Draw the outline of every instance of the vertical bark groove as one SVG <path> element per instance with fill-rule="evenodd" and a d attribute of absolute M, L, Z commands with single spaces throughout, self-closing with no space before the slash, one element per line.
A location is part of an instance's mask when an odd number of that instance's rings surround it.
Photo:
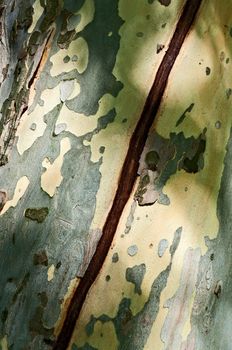
<path fill-rule="evenodd" d="M 67 315 L 60 333 L 53 347 L 53 350 L 64 350 L 68 347 L 76 322 L 88 293 L 92 285 L 97 277 L 107 255 L 117 228 L 121 215 L 133 189 L 134 184 L 136 179 L 140 156 L 143 150 L 148 134 L 150 128 L 158 111 L 167 83 L 169 75 L 186 37 L 195 18 L 202 0 L 187 0 L 166 53 L 159 67 L 153 84 L 144 106 L 143 111 L 131 138 L 127 154 L 124 162 L 119 180 L 117 191 L 111 208 L 108 215 L 104 226 L 102 235 L 95 252 L 89 265 L 74 294 L 67 311 Z"/>

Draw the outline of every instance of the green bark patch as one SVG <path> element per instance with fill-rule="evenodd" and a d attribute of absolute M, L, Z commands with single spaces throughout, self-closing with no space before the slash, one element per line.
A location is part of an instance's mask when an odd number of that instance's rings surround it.
<path fill-rule="evenodd" d="M 64 5 L 63 5 L 65 9 L 73 13 L 76 13 L 83 5 L 85 1 L 86 0 L 80 0 L 76 1 L 70 0 L 64 0 Z"/>
<path fill-rule="evenodd" d="M 200 156 L 205 152 L 206 142 L 203 138 L 199 142 L 195 155 L 191 158 L 186 157 L 183 159 L 183 163 L 182 167 L 186 172 L 191 173 L 195 173 L 199 171 L 199 164 Z"/>
<path fill-rule="evenodd" d="M 25 214 L 24 214 L 26 218 L 30 219 L 31 220 L 39 222 L 37 223 L 42 223 L 45 219 L 47 216 L 49 212 L 49 209 L 46 207 L 42 208 L 30 208 L 26 209 Z"/>
<path fill-rule="evenodd" d="M 159 156 L 157 152 L 155 151 L 151 151 L 146 154 L 145 161 L 148 167 L 148 169 L 153 170 L 153 171 L 157 169 L 157 165 L 159 161 Z"/>
<path fill-rule="evenodd" d="M 53 328 L 49 328 L 44 325 L 43 322 L 44 311 L 47 305 L 48 301 L 48 300 L 47 296 L 45 292 L 37 293 L 38 299 L 40 299 L 40 304 L 38 305 L 32 318 L 30 321 L 29 326 L 30 331 L 33 332 L 39 333 L 44 335 L 45 339 L 45 344 L 47 339 L 48 338 L 52 335 L 54 330 Z"/>
<path fill-rule="evenodd" d="M 103 0 L 101 1 L 95 1 L 95 13 L 93 21 L 85 27 L 83 31 L 79 33 L 77 37 L 81 37 L 85 39 L 88 45 L 89 56 L 89 60 L 87 68 L 82 74 L 76 73 L 76 77 L 81 87 L 81 91 L 79 95 L 71 100 L 66 102 L 67 107 L 72 110 L 74 110 L 78 113 L 83 113 L 86 115 L 92 115 L 96 113 L 99 106 L 98 101 L 104 94 L 108 93 L 116 96 L 123 86 L 121 82 L 116 80 L 115 76 L 112 74 L 115 65 L 117 53 L 119 49 L 120 39 L 119 30 L 123 22 L 118 13 L 118 1 L 113 1 Z M 108 34 L 110 31 L 113 33 L 109 38 Z M 86 96 L 88 96 L 88 103 L 86 103 Z"/>

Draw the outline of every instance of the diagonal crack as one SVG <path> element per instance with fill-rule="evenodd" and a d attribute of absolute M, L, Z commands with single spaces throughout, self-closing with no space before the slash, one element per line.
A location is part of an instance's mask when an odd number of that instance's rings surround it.
<path fill-rule="evenodd" d="M 186 37 L 194 20 L 202 0 L 187 0 L 166 53 L 159 67 L 153 84 L 148 96 L 142 113 L 130 141 L 128 151 L 122 169 L 119 180 L 117 191 L 112 205 L 103 228 L 103 232 L 91 261 L 75 292 L 68 308 L 66 318 L 60 333 L 53 347 L 53 350 L 66 350 L 69 344 L 76 322 L 86 298 L 88 292 L 98 275 L 110 248 L 115 233 L 123 210 L 131 194 L 136 179 L 140 156 L 142 152 L 151 126 L 154 120 L 160 105 L 167 83 L 169 75 Z"/>

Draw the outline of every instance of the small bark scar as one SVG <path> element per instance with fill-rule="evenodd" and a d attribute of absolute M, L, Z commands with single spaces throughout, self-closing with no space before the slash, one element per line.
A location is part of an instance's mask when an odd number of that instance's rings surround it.
<path fill-rule="evenodd" d="M 221 294 L 222 290 L 222 281 L 220 280 L 218 281 L 217 282 L 214 289 L 214 293 L 217 298 L 219 298 Z"/>

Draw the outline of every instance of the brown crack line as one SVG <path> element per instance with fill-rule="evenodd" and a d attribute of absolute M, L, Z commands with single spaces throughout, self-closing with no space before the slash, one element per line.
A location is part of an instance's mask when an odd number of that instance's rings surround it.
<path fill-rule="evenodd" d="M 188 33 L 200 6 L 202 0 L 187 0 L 179 20 L 167 51 L 159 67 L 153 84 L 145 104 L 143 111 L 131 138 L 128 150 L 122 169 L 119 180 L 117 191 L 111 208 L 103 228 L 103 232 L 93 256 L 84 275 L 79 284 L 74 294 L 67 311 L 66 317 L 61 330 L 53 346 L 53 350 L 66 350 L 71 339 L 73 331 L 88 292 L 96 279 L 101 269 L 109 250 L 123 210 L 131 194 L 136 179 L 140 156 L 143 150 L 148 134 L 150 128 L 158 111 L 164 91 L 166 87 L 169 75 L 182 46 L 184 40 Z"/>
<path fill-rule="evenodd" d="M 38 77 L 40 72 L 41 72 L 47 61 L 49 54 L 49 52 L 51 48 L 51 44 L 55 33 L 55 30 L 56 29 L 52 28 L 49 33 L 45 42 L 43 50 L 41 54 L 41 56 L 37 66 L 28 83 L 28 89 L 33 88 Z"/>

